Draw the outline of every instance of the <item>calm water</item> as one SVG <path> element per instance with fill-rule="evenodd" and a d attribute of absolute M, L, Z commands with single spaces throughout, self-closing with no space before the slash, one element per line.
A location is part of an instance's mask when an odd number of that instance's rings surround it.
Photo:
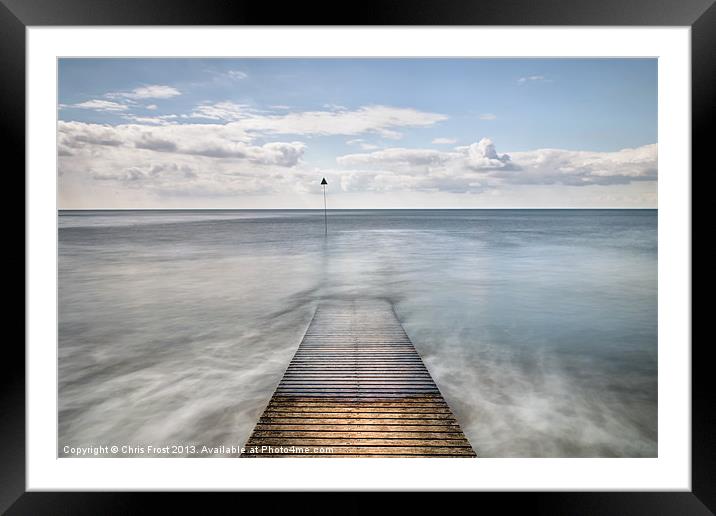
<path fill-rule="evenodd" d="M 297 347 L 317 304 L 339 298 L 380 298 L 389 300 L 480 456 L 657 456 L 657 211 L 473 210 L 379 211 L 329 211 L 329 236 L 324 238 L 322 211 L 61 212 L 59 223 L 59 447 L 95 445 L 243 445 Z"/>

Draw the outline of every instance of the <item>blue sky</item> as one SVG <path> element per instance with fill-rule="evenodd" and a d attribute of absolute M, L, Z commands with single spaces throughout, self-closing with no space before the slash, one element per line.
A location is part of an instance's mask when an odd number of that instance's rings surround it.
<path fill-rule="evenodd" d="M 312 207 L 315 201 L 314 177 L 327 175 L 337 207 L 385 207 L 656 206 L 657 60 L 650 59 L 61 59 L 59 65 L 60 207 Z"/>

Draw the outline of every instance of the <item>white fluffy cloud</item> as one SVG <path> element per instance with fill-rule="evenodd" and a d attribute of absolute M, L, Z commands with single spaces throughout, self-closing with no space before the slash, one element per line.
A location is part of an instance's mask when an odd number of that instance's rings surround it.
<path fill-rule="evenodd" d="M 458 147 L 451 151 L 428 149 L 389 148 L 369 153 L 349 154 L 337 158 L 337 164 L 347 167 L 375 167 L 383 169 L 398 170 L 402 173 L 408 175 L 435 172 L 484 171 L 504 169 L 511 169 L 515 167 L 508 154 L 498 154 L 492 141 L 486 137 L 478 142 L 464 147 Z"/>
<path fill-rule="evenodd" d="M 132 206 L 141 199 L 144 206 L 162 206 L 166 202 L 195 202 L 199 199 L 216 200 L 252 195 L 272 195 L 278 192 L 298 191 L 308 182 L 299 170 L 306 147 L 302 142 L 269 142 L 261 145 L 250 143 L 241 129 L 218 125 L 172 125 L 152 127 L 134 124 L 111 126 L 61 121 L 58 127 L 60 195 L 63 206 Z"/>
<path fill-rule="evenodd" d="M 303 157 L 307 147 L 302 141 L 270 141 L 277 135 L 294 135 L 301 136 L 370 134 L 393 139 L 402 137 L 396 128 L 429 126 L 445 119 L 444 115 L 423 112 L 411 109 L 380 106 L 367 106 L 352 110 L 334 106 L 327 111 L 291 112 L 283 114 L 256 112 L 248 106 L 227 102 L 199 105 L 191 115 L 165 115 L 147 116 L 118 108 L 128 123 L 115 125 L 60 121 L 58 127 L 59 171 L 63 198 L 81 198 L 98 189 L 107 192 L 133 192 L 161 196 L 219 196 L 303 191 L 312 173 L 306 170 Z M 124 99 L 124 104 L 105 100 L 101 106 L 133 104 L 134 99 L 167 97 L 174 94 L 159 87 L 145 87 L 115 96 Z M 205 118 L 213 123 L 176 123 L 190 118 Z M 360 140 L 362 150 L 373 149 L 372 144 Z M 396 182 L 391 178 L 384 178 L 386 185 Z"/>
<path fill-rule="evenodd" d="M 149 85 L 136 88 L 128 92 L 119 92 L 109 93 L 105 96 L 109 98 L 116 98 L 121 97 L 134 100 L 139 99 L 165 99 L 181 95 L 181 92 L 177 89 L 171 86 L 165 85 Z"/>
<path fill-rule="evenodd" d="M 128 92 L 116 92 L 104 94 L 104 97 L 114 100 L 96 99 L 92 99 L 79 103 L 68 105 L 60 105 L 61 108 L 70 108 L 89 109 L 102 112 L 125 112 L 131 109 L 136 102 L 135 101 L 141 99 L 164 99 L 173 97 L 181 94 L 181 92 L 173 87 L 165 85 L 150 85 L 136 88 Z M 158 109 L 155 104 L 151 104 L 144 107 L 150 110 Z"/>
<path fill-rule="evenodd" d="M 98 191 L 109 197 L 121 192 L 162 199 L 225 198 L 229 196 L 291 194 L 304 192 L 322 175 L 341 192 L 371 195 L 379 192 L 461 194 L 486 192 L 493 193 L 533 186 L 580 187 L 637 184 L 657 180 L 657 144 L 610 152 L 577 151 L 553 149 L 500 153 L 491 139 L 484 138 L 472 144 L 448 149 L 395 147 L 375 150 L 361 137 L 345 141 L 365 151 L 337 157 L 335 169 L 314 169 L 303 161 L 307 145 L 300 141 L 266 141 L 273 133 L 334 134 L 378 134 L 379 130 L 407 123 L 434 123 L 434 119 L 410 110 L 365 109 L 356 111 L 301 113 L 283 116 L 249 115 L 227 123 L 177 124 L 174 115 L 145 116 L 121 114 L 133 123 L 110 125 L 60 121 L 58 127 L 60 188 L 63 198 L 88 199 Z M 448 144 L 449 139 L 435 139 L 436 146 Z M 338 127 L 340 119 L 347 127 Z"/>
<path fill-rule="evenodd" d="M 71 105 L 62 105 L 61 107 L 65 108 L 69 107 L 73 108 L 90 109 L 98 111 L 115 112 L 129 110 L 128 106 L 120 103 L 99 99 L 95 99 Z"/>
<path fill-rule="evenodd" d="M 185 118 L 203 119 L 233 122 L 248 117 L 251 113 L 250 106 L 245 104 L 238 104 L 227 101 L 224 102 L 200 104 Z"/>
<path fill-rule="evenodd" d="M 498 153 L 493 142 L 486 137 L 478 142 L 449 151 L 422 149 L 391 148 L 369 153 L 351 154 L 338 157 L 337 162 L 344 170 L 340 185 L 346 191 L 369 187 L 373 189 L 388 185 L 390 189 L 431 190 L 454 192 L 476 192 L 515 185 L 552 185 L 577 186 L 627 184 L 642 181 L 655 181 L 657 177 L 657 144 L 652 144 L 633 149 L 624 149 L 614 152 L 595 152 L 546 149 L 508 154 Z"/>
<path fill-rule="evenodd" d="M 458 150 L 467 153 L 467 158 L 465 161 L 465 166 L 473 170 L 490 170 L 509 169 L 514 167 L 508 154 L 498 154 L 492 140 L 488 138 L 482 138 L 479 142 L 474 143 L 467 147 L 458 148 Z"/>
<path fill-rule="evenodd" d="M 447 119 L 445 115 L 420 111 L 409 108 L 399 108 L 379 105 L 365 106 L 352 110 L 342 108 L 320 111 L 291 112 L 283 114 L 263 114 L 252 111 L 249 106 L 227 102 L 199 105 L 188 117 L 233 122 L 239 123 L 243 130 L 271 134 L 318 135 L 356 135 L 366 133 L 375 133 L 384 138 L 399 139 L 403 135 L 395 129 L 403 127 L 426 127 Z"/>
<path fill-rule="evenodd" d="M 272 142 L 259 146 L 250 144 L 251 139 L 242 129 L 232 124 L 221 125 L 215 124 L 176 124 L 151 127 L 146 125 L 130 124 L 114 126 L 76 122 L 58 122 L 58 142 L 60 156 L 92 155 L 99 163 L 109 147 L 121 148 L 127 155 L 127 160 L 131 161 L 133 151 L 139 149 L 153 152 L 240 160 L 261 164 L 267 164 L 285 167 L 295 166 L 300 161 L 306 146 L 300 142 Z"/>
<path fill-rule="evenodd" d="M 657 143 L 636 148 L 628 148 L 613 152 L 574 151 L 555 149 L 542 149 L 526 152 L 516 152 L 511 155 L 520 166 L 519 173 L 505 172 L 493 175 L 506 182 L 521 184 L 557 184 L 577 186 L 595 185 L 624 184 L 637 181 L 655 181 L 657 177 L 657 162 L 658 154 Z"/>
<path fill-rule="evenodd" d="M 150 116 L 130 115 L 123 115 L 123 118 L 139 124 L 161 125 L 165 125 L 173 123 L 179 116 L 172 114 L 167 115 Z"/>
<path fill-rule="evenodd" d="M 391 148 L 368 153 L 352 154 L 341 156 L 337 158 L 337 164 L 349 167 L 362 166 L 378 166 L 382 168 L 398 166 L 406 170 L 410 170 L 416 167 L 429 166 L 439 166 L 457 158 L 460 154 L 444 152 L 430 149 L 420 149 Z"/>

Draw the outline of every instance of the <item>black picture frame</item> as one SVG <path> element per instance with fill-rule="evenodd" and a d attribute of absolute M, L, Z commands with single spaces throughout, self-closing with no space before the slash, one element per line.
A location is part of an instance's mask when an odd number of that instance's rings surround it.
<path fill-rule="evenodd" d="M 692 170 L 711 171 L 707 164 L 708 137 L 716 119 L 716 7 L 713 0 L 538 0 L 441 1 L 423 0 L 364 1 L 357 4 L 285 3 L 279 8 L 269 3 L 217 0 L 194 2 L 171 0 L 0 0 L 0 122 L 4 127 L 5 172 L 19 178 L 18 171 L 25 168 L 25 30 L 29 26 L 180 25 L 412 25 L 691 26 L 692 49 Z M 716 509 L 716 430 L 714 377 L 708 355 L 709 341 L 692 344 L 692 488 L 691 492 L 475 493 L 479 504 L 500 507 L 500 512 L 519 509 L 541 514 L 712 514 Z M 6 339 L 3 358 L 0 362 L 0 417 L 0 510 L 11 514 L 101 514 L 145 512 L 159 496 L 162 504 L 179 503 L 184 510 L 192 507 L 185 494 L 168 499 L 167 494 L 131 493 L 25 493 L 25 353 L 18 340 Z M 352 494 L 343 501 L 343 512 L 362 513 L 374 506 L 376 494 Z M 8 266 L 12 272 L 25 267 L 25 252 L 11 254 Z M 402 509 L 423 503 L 421 494 L 413 494 Z M 304 494 L 292 494 L 291 502 L 300 507 Z M 200 502 L 203 514 L 208 511 L 206 496 Z M 242 505 L 248 502 L 249 493 L 240 493 Z"/>

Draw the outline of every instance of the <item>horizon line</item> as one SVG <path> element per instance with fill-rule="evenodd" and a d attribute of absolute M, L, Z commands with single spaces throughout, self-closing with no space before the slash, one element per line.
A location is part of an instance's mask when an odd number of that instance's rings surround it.
<path fill-rule="evenodd" d="M 402 211 L 414 210 L 433 211 L 460 210 L 464 211 L 471 210 L 554 210 L 658 210 L 658 207 L 493 207 L 447 208 L 443 207 L 435 208 L 417 208 L 411 207 L 409 208 L 331 208 L 326 211 L 372 211 L 383 210 Z M 323 211 L 323 208 L 57 208 L 58 212 L 65 211 Z"/>

